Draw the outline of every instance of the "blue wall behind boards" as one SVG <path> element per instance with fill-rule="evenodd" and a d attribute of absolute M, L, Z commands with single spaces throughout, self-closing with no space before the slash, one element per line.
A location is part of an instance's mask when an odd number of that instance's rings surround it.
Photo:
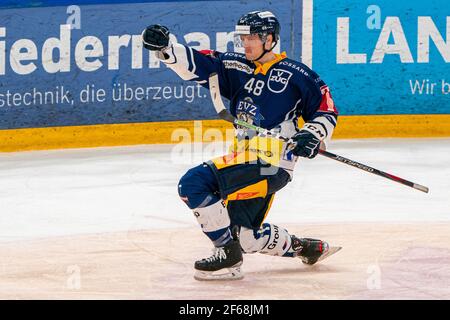
<path fill-rule="evenodd" d="M 300 57 L 300 41 L 292 42 L 293 38 L 300 39 L 299 18 L 292 19 L 291 13 L 301 16 L 299 1 L 280 0 L 275 7 L 272 1 L 259 1 L 255 7 L 255 1 L 200 1 L 112 4 L 93 4 L 79 7 L 80 25 L 71 30 L 64 41 L 59 26 L 75 21 L 73 11 L 68 12 L 65 6 L 7 9 L 0 10 L 0 75 L 3 53 L 4 74 L 0 76 L 0 129 L 118 123 L 203 119 L 214 119 L 216 116 L 207 91 L 194 83 L 183 81 L 154 57 L 150 58 L 148 50 L 132 48 L 141 43 L 140 34 L 147 25 L 158 23 L 168 26 L 179 42 L 203 49 L 219 49 L 224 51 L 225 35 L 233 31 L 236 21 L 242 14 L 255 9 L 270 9 L 284 22 L 281 37 L 282 50 L 287 50 L 289 55 Z M 45 41 L 61 41 L 70 55 L 70 70 L 52 73 L 44 68 L 43 49 Z M 82 71 L 76 62 L 75 51 L 82 38 L 84 42 L 88 36 L 95 43 L 99 52 L 87 60 L 101 65 L 94 71 Z M 22 53 L 16 52 L 15 57 L 35 51 L 36 56 L 20 62 L 24 65 L 33 64 L 36 69 L 28 74 L 19 74 L 13 67 L 16 58 L 10 56 L 14 43 L 19 40 L 31 49 L 22 49 Z M 110 51 L 119 36 L 127 45 L 120 48 L 118 58 L 118 70 L 114 50 Z M 53 61 L 59 60 L 60 50 L 54 49 Z M 227 50 L 234 50 L 232 42 L 228 42 Z M 1 52 L 1 43 L 5 45 L 5 52 Z"/>
<path fill-rule="evenodd" d="M 0 4 L 0 8 L 18 8 L 37 7 L 60 6 L 80 5 L 101 4 L 110 4 L 133 3 L 166 2 L 181 2 L 204 1 L 211 1 L 209 0 L 142 0 L 138 1 L 134 0 L 78 0 L 24 0 L 20 1 L 14 0 L 3 0 Z M 224 0 L 222 1 L 228 1 Z"/>
<path fill-rule="evenodd" d="M 330 8 L 328 0 L 314 0 L 313 68 L 320 73 L 332 89 L 333 96 L 342 114 L 370 115 L 375 114 L 435 114 L 450 113 L 450 2 L 446 0 L 417 0 L 401 1 L 379 0 L 335 0 Z M 441 52 L 430 38 L 424 36 L 434 29 L 433 34 L 440 34 L 443 41 L 439 41 Z M 338 60 L 338 18 L 341 32 L 340 48 L 347 48 L 349 56 L 341 52 Z M 423 47 L 419 52 L 419 46 L 429 39 L 429 50 Z M 418 38 L 420 29 L 422 36 Z M 349 32 L 342 32 L 347 28 Z"/>

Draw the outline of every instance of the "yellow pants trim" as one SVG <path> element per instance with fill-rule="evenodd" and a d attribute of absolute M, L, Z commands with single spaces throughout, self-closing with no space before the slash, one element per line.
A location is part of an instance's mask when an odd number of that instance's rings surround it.
<path fill-rule="evenodd" d="M 238 190 L 235 192 L 227 196 L 227 201 L 234 200 L 246 200 L 261 197 L 263 198 L 267 196 L 267 192 L 268 188 L 267 180 L 263 180 L 256 183 L 243 188 Z"/>
<path fill-rule="evenodd" d="M 253 152 L 244 151 L 242 152 L 234 152 L 223 156 L 217 157 L 211 160 L 214 164 L 218 170 L 229 167 L 239 164 L 247 163 L 256 162 L 258 158 L 257 154 Z"/>
<path fill-rule="evenodd" d="M 275 194 L 274 192 L 271 196 L 271 198 L 268 206 L 264 215 L 264 219 L 263 217 L 261 224 L 262 226 L 262 224 L 266 218 L 268 214 L 269 210 L 270 211 L 274 198 Z"/>

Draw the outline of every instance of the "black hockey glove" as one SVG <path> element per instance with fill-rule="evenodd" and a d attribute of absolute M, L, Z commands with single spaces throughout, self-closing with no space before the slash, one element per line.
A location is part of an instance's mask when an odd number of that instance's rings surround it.
<path fill-rule="evenodd" d="M 297 133 L 291 138 L 293 142 L 292 143 L 289 148 L 291 149 L 293 154 L 297 156 L 304 157 L 312 159 L 318 154 L 321 141 L 311 133 L 305 130 L 302 130 Z"/>
<path fill-rule="evenodd" d="M 153 51 L 161 51 L 169 45 L 169 35 L 170 33 L 167 27 L 161 25 L 155 24 L 156 25 L 151 25 L 146 28 L 143 32 L 142 36 L 143 40 L 143 44 L 146 49 Z"/>

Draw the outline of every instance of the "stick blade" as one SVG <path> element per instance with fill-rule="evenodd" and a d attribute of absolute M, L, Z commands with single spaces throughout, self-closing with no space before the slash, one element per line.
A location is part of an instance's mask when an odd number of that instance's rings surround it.
<path fill-rule="evenodd" d="M 415 184 L 414 183 L 413 188 L 423 192 L 425 193 L 429 193 L 429 188 L 425 186 L 423 186 L 419 184 Z"/>
<path fill-rule="evenodd" d="M 317 262 L 319 262 L 327 258 L 341 250 L 343 248 L 340 246 L 333 246 L 328 249 L 328 251 L 318 258 Z"/>

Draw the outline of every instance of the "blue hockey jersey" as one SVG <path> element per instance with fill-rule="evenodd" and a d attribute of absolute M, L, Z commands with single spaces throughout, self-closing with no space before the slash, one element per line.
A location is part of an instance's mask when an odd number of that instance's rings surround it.
<path fill-rule="evenodd" d="M 218 73 L 221 94 L 230 101 L 229 110 L 235 117 L 264 128 L 278 132 L 284 136 L 290 137 L 300 130 L 298 122 L 300 116 L 305 122 L 303 129 L 309 131 L 326 144 L 331 137 L 337 122 L 338 111 L 335 106 L 328 87 L 318 75 L 304 64 L 287 58 L 285 53 L 276 54 L 276 59 L 264 64 L 247 60 L 244 54 L 231 52 L 221 53 L 210 51 L 201 52 L 189 47 L 176 43 L 165 50 L 166 58 L 161 54 L 157 55 L 166 65 L 177 73 L 182 79 L 195 81 L 208 88 L 208 79 L 210 74 L 214 72 Z M 286 155 L 286 144 L 280 154 L 280 167 L 292 172 L 296 159 Z"/>

